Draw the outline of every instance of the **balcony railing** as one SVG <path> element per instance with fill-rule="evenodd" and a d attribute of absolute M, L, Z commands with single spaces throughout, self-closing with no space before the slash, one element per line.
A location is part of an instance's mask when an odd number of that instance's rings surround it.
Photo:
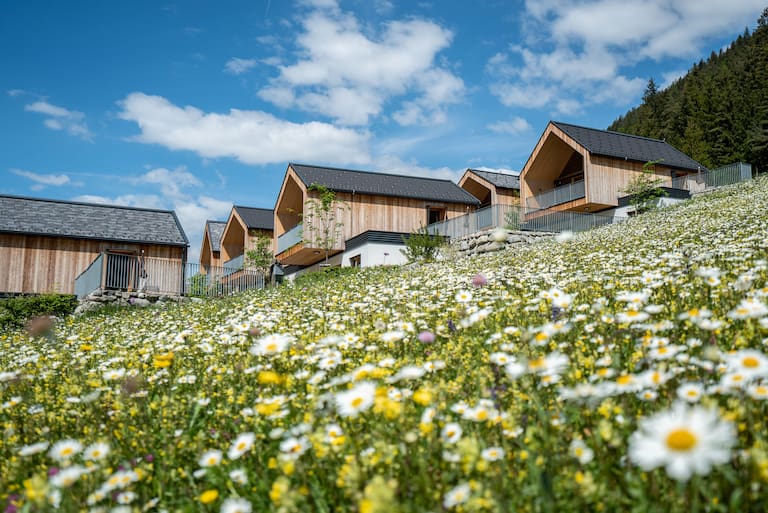
<path fill-rule="evenodd" d="M 751 180 L 752 176 L 752 172 L 751 165 L 739 162 L 704 172 L 676 177 L 671 180 L 671 188 L 687 190 L 691 192 L 700 192 L 722 186 L 741 182 Z"/>
<path fill-rule="evenodd" d="M 88 268 L 75 279 L 75 290 L 78 298 L 82 298 L 98 289 L 175 295 L 218 296 L 253 288 L 263 288 L 265 280 L 262 272 L 255 269 L 243 269 L 241 255 L 239 267 L 229 267 L 201 266 L 195 263 L 183 264 L 180 260 L 111 253 L 106 252 L 98 255 Z M 226 264 L 231 264 L 236 258 Z"/>
<path fill-rule="evenodd" d="M 618 216 L 611 214 L 587 213 L 524 209 L 516 205 L 493 205 L 458 217 L 432 224 L 427 227 L 429 233 L 453 239 L 493 228 L 502 227 L 514 230 L 548 232 L 560 232 L 565 231 L 580 232 L 600 226 L 626 220 L 627 216 Z"/>
<path fill-rule="evenodd" d="M 585 197 L 585 182 L 582 180 L 566 185 L 562 186 L 534 195 L 526 200 L 526 206 L 530 209 L 544 209 Z"/>
<path fill-rule="evenodd" d="M 277 246 L 277 254 L 281 253 L 295 245 L 301 242 L 303 237 L 302 232 L 303 226 L 304 225 L 300 224 L 278 237 Z"/>

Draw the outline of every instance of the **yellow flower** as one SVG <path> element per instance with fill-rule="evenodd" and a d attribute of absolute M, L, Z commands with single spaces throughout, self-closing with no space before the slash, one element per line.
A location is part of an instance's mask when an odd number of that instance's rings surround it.
<path fill-rule="evenodd" d="M 413 401 L 422 406 L 425 406 L 431 403 L 433 398 L 431 391 L 425 388 L 421 388 L 414 392 L 412 397 Z"/>
<path fill-rule="evenodd" d="M 213 502 L 217 499 L 219 495 L 218 491 L 214 489 L 204 491 L 200 496 L 199 499 L 201 503 L 205 504 L 209 504 Z"/>

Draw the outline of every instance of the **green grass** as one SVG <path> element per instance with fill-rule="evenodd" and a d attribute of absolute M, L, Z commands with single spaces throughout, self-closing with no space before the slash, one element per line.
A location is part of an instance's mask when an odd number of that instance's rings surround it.
<path fill-rule="evenodd" d="M 20 331 L 0 336 L 0 506 L 39 512 L 58 502 L 60 511 L 110 510 L 127 501 L 129 510 L 235 511 L 229 499 L 241 497 L 256 511 L 680 511 L 761 511 L 767 499 L 768 465 L 766 383 L 768 376 L 768 180 L 758 180 L 703 196 L 681 205 L 577 236 L 470 259 L 411 267 L 367 269 L 216 301 L 66 319 L 52 337 L 32 339 Z M 85 457 L 98 441 L 111 449 L 100 458 Z M 232 447 L 240 434 L 253 434 L 253 444 Z M 59 441 L 80 443 L 64 458 Z M 488 282 L 481 287 L 471 285 L 478 273 Z"/>

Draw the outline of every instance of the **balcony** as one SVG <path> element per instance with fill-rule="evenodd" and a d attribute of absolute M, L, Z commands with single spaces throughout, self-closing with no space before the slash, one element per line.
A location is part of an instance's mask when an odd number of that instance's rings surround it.
<path fill-rule="evenodd" d="M 277 254 L 280 254 L 297 244 L 302 243 L 303 224 L 299 224 L 278 237 L 277 244 Z"/>
<path fill-rule="evenodd" d="M 570 184 L 559 187 L 534 195 L 526 200 L 526 207 L 529 209 L 546 209 L 558 205 L 579 199 L 585 198 L 585 182 L 582 180 Z"/>

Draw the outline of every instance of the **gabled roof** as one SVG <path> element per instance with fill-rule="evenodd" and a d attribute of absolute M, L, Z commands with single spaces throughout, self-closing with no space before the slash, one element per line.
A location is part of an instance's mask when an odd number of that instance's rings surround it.
<path fill-rule="evenodd" d="M 479 203 L 477 199 L 450 180 L 437 179 L 354 170 L 297 164 L 288 164 L 307 187 L 316 184 L 322 185 L 333 191 L 424 200 L 475 205 Z"/>
<path fill-rule="evenodd" d="M 695 171 L 707 169 L 685 154 L 664 141 L 623 133 L 590 128 L 559 122 L 552 121 L 551 123 L 593 154 L 641 162 L 657 161 L 664 166 Z"/>
<path fill-rule="evenodd" d="M 218 252 L 221 248 L 221 240 L 227 223 L 219 221 L 207 220 L 206 223 L 206 229 L 207 233 L 211 246 L 211 251 Z"/>
<path fill-rule="evenodd" d="M 0 232 L 84 239 L 90 239 L 179 246 L 188 246 L 188 240 L 174 212 L 170 211 L 35 198 L 0 195 Z"/>
<path fill-rule="evenodd" d="M 248 229 L 274 230 L 274 211 L 270 209 L 256 208 L 235 205 L 234 209 L 245 223 Z"/>
<path fill-rule="evenodd" d="M 473 173 L 489 182 L 498 188 L 503 188 L 519 190 L 520 188 L 520 183 L 519 176 L 508 174 L 475 169 L 469 168 L 468 171 Z"/>

